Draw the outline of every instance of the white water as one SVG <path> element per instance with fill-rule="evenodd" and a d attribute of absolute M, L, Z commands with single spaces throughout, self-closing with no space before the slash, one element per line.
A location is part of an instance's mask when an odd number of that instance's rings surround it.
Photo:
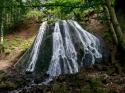
<path fill-rule="evenodd" d="M 53 77 L 66 74 L 73 74 L 79 72 L 79 71 L 81 68 L 82 67 L 89 66 L 95 63 L 97 57 L 98 58 L 102 58 L 102 54 L 100 52 L 101 48 L 100 47 L 100 42 L 98 38 L 86 31 L 75 21 L 69 20 L 68 21 L 64 20 L 62 21 L 56 22 L 55 25 L 54 29 L 51 29 L 48 26 L 47 22 L 43 22 L 41 25 L 38 33 L 33 44 L 33 46 L 31 52 L 28 52 L 30 55 L 28 59 L 28 62 L 26 58 L 26 62 L 25 61 L 25 59 L 23 60 L 25 63 L 27 62 L 27 63 L 26 71 L 30 72 L 34 72 L 36 67 L 36 63 L 38 62 L 42 62 L 40 63 L 43 64 L 43 67 L 40 66 L 37 68 L 42 67 L 39 69 L 45 69 L 45 73 L 47 73 L 49 77 L 44 83 L 45 83 L 52 80 Z M 44 46 L 40 43 L 44 44 L 45 42 L 42 43 L 44 37 L 45 41 L 46 39 L 46 43 L 48 43 L 48 39 L 46 37 L 50 37 L 49 40 L 51 40 L 52 42 L 52 46 L 49 46 L 50 44 L 46 44 L 45 48 L 45 49 L 49 48 L 50 50 L 52 47 L 52 51 L 50 51 L 46 50 L 42 51 L 41 46 Z M 48 58 L 49 58 L 50 62 L 45 62 L 45 65 L 44 65 L 44 61 L 42 61 L 42 58 L 46 58 L 48 57 L 44 57 L 44 53 L 45 53 L 48 52 L 51 54 Z M 51 31 L 53 30 L 53 32 L 47 32 L 47 36 L 43 37 L 45 33 L 47 31 Z M 43 54 L 42 53 L 39 53 L 40 49 Z M 38 61 L 38 57 L 40 57 L 39 59 Z M 52 35 L 52 39 L 51 36 L 51 34 Z M 41 56 L 40 54 L 41 54 L 43 55 Z M 19 61 L 18 63 L 20 63 Z"/>
<path fill-rule="evenodd" d="M 79 66 L 78 68 L 77 57 L 77 52 L 76 52 L 70 36 L 69 31 L 68 25 L 66 21 L 63 21 L 63 25 L 65 34 L 64 40 L 65 40 L 65 46 L 64 48 L 64 43 L 63 43 L 64 41 L 63 41 L 59 26 L 59 25 L 58 21 L 55 25 L 55 27 L 53 35 L 53 54 L 50 64 L 49 68 L 47 72 L 50 76 L 57 76 L 61 74 L 70 74 L 78 72 Z M 63 66 L 64 71 L 61 71 L 62 69 L 60 65 L 62 64 Z M 64 60 L 63 61 L 63 63 L 60 63 L 60 59 Z M 72 67 L 71 68 L 71 63 L 74 66 Z M 69 61 L 70 60 L 72 61 Z"/>
<path fill-rule="evenodd" d="M 70 65 L 68 60 L 67 59 L 63 43 L 63 41 L 59 26 L 59 25 L 58 21 L 56 24 L 55 22 L 55 28 L 53 34 L 53 53 L 49 68 L 47 72 L 47 74 L 49 74 L 51 76 L 57 76 L 61 74 L 62 73 L 60 63 L 60 59 L 62 59 L 64 63 L 63 63 L 65 71 L 64 69 L 64 73 L 67 74 L 68 74 L 68 70 L 69 68 L 69 73 L 73 73 L 72 70 L 71 65 Z"/>
<path fill-rule="evenodd" d="M 41 44 L 43 37 L 45 31 L 46 31 L 48 24 L 47 26 L 47 21 L 46 21 L 42 23 L 40 27 L 39 31 L 37 35 L 32 49 L 29 61 L 28 64 L 29 62 L 28 69 L 27 67 L 26 71 L 31 72 L 33 72 L 35 68 L 36 63 L 38 56 Z"/>
<path fill-rule="evenodd" d="M 64 51 L 65 52 L 64 50 L 62 37 L 60 31 L 59 25 L 58 21 L 55 25 L 55 26 L 53 34 L 53 53 L 49 68 L 50 69 L 46 72 L 51 76 L 56 76 L 60 74 L 61 74 L 61 70 L 59 61 L 61 56 L 64 57 L 65 57 L 64 53 L 65 55 Z"/>
<path fill-rule="evenodd" d="M 77 61 L 77 53 L 74 46 L 69 33 L 69 28 L 67 23 L 64 19 L 63 24 L 65 35 L 65 45 L 66 47 L 65 48 L 66 54 L 69 60 L 71 60 L 71 63 L 69 63 L 73 65 L 73 68 L 71 69 L 73 73 L 79 72 L 78 71 L 79 69 Z M 64 67 L 64 69 L 65 69 L 65 68 Z"/>
<path fill-rule="evenodd" d="M 90 64 L 88 63 L 94 64 L 95 62 L 95 58 L 101 58 L 102 56 L 100 52 L 99 51 L 100 47 L 100 43 L 98 38 L 97 38 L 93 35 L 89 33 L 83 29 L 82 28 L 76 21 L 73 21 L 69 20 L 68 22 L 64 20 L 62 21 L 63 25 L 64 37 L 62 37 L 61 33 L 60 29 L 61 30 L 59 26 L 60 26 L 59 22 L 55 23 L 55 28 L 53 34 L 53 53 L 49 68 L 48 67 L 47 75 L 48 73 L 51 77 L 55 76 L 59 76 L 61 74 L 70 74 L 77 73 L 83 65 L 85 59 L 87 63 L 84 64 Z M 84 51 L 84 55 L 82 58 L 82 61 L 80 67 L 78 64 L 78 58 L 77 53 L 73 44 L 73 42 L 70 35 L 70 32 L 68 24 L 72 26 L 72 28 L 74 28 L 79 40 L 82 44 L 82 48 Z M 89 54 L 91 58 L 91 60 L 88 60 L 86 59 L 86 55 Z M 61 65 L 63 65 L 63 68 L 61 68 Z M 63 63 L 61 63 L 62 61 L 60 60 L 63 60 Z"/>
<path fill-rule="evenodd" d="M 84 54 L 84 55 L 89 54 L 93 57 L 92 58 L 91 63 L 94 64 L 95 62 L 95 58 L 102 58 L 102 54 L 99 52 L 100 46 L 100 42 L 98 38 L 86 31 L 75 21 L 70 20 L 68 21 L 70 25 L 74 28 L 77 34 L 79 39 L 81 42 L 85 53 Z M 83 56 L 83 59 L 85 59 L 85 56 Z"/>
<path fill-rule="evenodd" d="M 97 58 L 102 58 L 102 54 L 99 52 L 100 46 L 100 42 L 98 38 L 84 30 L 76 21 L 71 21 L 74 22 L 74 27 L 78 27 L 77 28 L 81 34 L 83 38 L 84 37 L 86 40 L 83 39 L 86 44 L 86 46 L 87 46 L 91 47 L 89 49 L 92 53 L 92 50 L 96 51 L 93 53 L 92 54 Z"/>

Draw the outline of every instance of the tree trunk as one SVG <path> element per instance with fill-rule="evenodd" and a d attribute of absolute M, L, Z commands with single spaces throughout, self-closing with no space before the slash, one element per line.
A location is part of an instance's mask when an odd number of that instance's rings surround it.
<path fill-rule="evenodd" d="M 117 19 L 114 8 L 112 6 L 111 0 L 106 0 L 106 2 L 109 12 L 111 18 L 111 22 L 112 22 L 115 29 L 116 34 L 118 39 L 118 43 L 122 48 L 125 52 L 125 37 L 124 39 L 123 34 L 120 26 Z"/>
<path fill-rule="evenodd" d="M 0 53 L 3 53 L 4 52 L 3 41 L 3 21 L 1 24 L 1 30 L 0 28 L 1 32 L 0 43 Z"/>
<path fill-rule="evenodd" d="M 0 19 L 1 23 L 0 26 L 0 52 L 3 53 L 4 51 L 4 47 L 3 45 L 4 41 L 3 43 L 4 39 L 4 25 L 3 27 L 4 23 L 3 17 L 5 12 L 5 8 L 1 8 L 1 15 L 0 13 L 1 17 L 1 21 Z M 4 3 L 3 4 L 4 6 Z"/>
<path fill-rule="evenodd" d="M 114 40 L 115 44 L 118 45 L 118 41 L 117 36 L 115 32 L 115 30 L 111 21 L 109 20 L 108 23 L 110 27 L 111 32 Z M 106 15 L 108 18 L 108 19 L 111 19 L 110 16 L 109 10 L 108 10 L 107 6 L 104 7 Z"/>

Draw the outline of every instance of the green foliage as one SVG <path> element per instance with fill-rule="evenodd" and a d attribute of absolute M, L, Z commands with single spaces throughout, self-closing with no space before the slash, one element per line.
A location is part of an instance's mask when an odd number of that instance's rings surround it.
<path fill-rule="evenodd" d="M 116 0 L 112 0 L 112 3 L 115 7 L 116 3 Z"/>
<path fill-rule="evenodd" d="M 7 31 L 7 29 L 16 24 L 22 20 L 24 13 L 25 15 L 26 9 L 23 4 L 22 0 L 1 0 L 0 8 L 1 14 L 0 13 L 1 17 L 0 24 L 3 24 L 4 28 L 4 35 Z M 15 5 L 21 5 L 19 7 Z"/>
<path fill-rule="evenodd" d="M 60 5 L 70 6 L 68 5 L 72 6 L 72 7 L 50 7 L 46 9 L 49 9 L 49 11 L 53 12 L 54 15 L 53 15 L 55 18 L 64 19 L 72 17 L 74 15 L 73 12 L 74 9 L 73 6 L 80 4 L 81 3 L 80 0 L 71 0 L 73 1 L 69 0 L 50 0 L 48 3 L 48 4 L 51 3 L 57 4 Z"/>
<path fill-rule="evenodd" d="M 37 22 L 41 22 L 43 17 L 44 17 L 44 16 L 43 12 L 40 11 L 36 9 L 32 10 L 29 10 L 26 15 L 25 14 L 26 19 L 33 19 L 37 21 Z"/>
<path fill-rule="evenodd" d="M 22 39 L 21 37 L 17 37 L 13 36 L 13 39 L 9 40 L 11 39 L 4 39 L 4 44 L 3 45 L 5 49 L 5 53 L 8 54 L 12 52 L 13 52 L 18 49 L 19 50 L 24 50 L 28 49 L 32 42 L 34 38 L 35 37 L 30 38 L 27 40 Z M 23 42 L 22 43 L 22 41 L 23 41 Z"/>
<path fill-rule="evenodd" d="M 87 0 L 71 0 L 73 1 L 69 0 L 50 0 L 45 4 L 49 6 L 46 7 L 47 11 L 49 11 L 50 13 L 50 10 L 53 17 L 53 19 L 70 19 L 81 20 L 82 22 L 83 18 L 84 12 L 86 10 L 94 10 L 92 9 L 96 10 L 100 10 L 102 6 L 100 5 L 104 4 L 104 0 L 94 0 L 90 2 Z M 59 7 L 56 7 L 57 6 Z"/>
<path fill-rule="evenodd" d="M 3 21 L 4 27 L 4 31 L 11 27 L 12 26 L 22 21 L 24 17 L 24 16 L 28 18 L 35 18 L 37 21 L 42 20 L 49 19 L 51 18 L 52 20 L 59 19 L 71 19 L 82 20 L 83 14 L 84 14 L 84 10 L 88 10 L 100 8 L 103 3 L 104 5 L 104 0 L 91 0 L 93 1 L 87 0 L 49 0 L 45 3 L 40 1 L 41 0 L 26 0 L 25 2 L 21 0 L 0 0 L 0 12 L 1 10 L 0 17 L 0 26 Z M 45 6 L 47 7 L 43 10 L 39 11 L 43 4 L 47 5 Z M 48 11 L 46 12 L 47 13 L 43 12 L 43 15 L 41 11 Z M 35 7 L 26 7 L 28 6 L 37 6 Z M 59 5 L 58 6 L 58 7 L 55 6 Z M 29 11 L 30 10 L 32 11 Z M 27 12 L 29 13 L 26 13 Z"/>

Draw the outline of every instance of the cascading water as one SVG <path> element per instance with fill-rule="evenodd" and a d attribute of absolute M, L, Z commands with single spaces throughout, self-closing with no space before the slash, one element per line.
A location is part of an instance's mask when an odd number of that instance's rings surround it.
<path fill-rule="evenodd" d="M 29 60 L 28 61 L 29 65 L 26 70 L 27 71 L 33 72 L 35 67 L 38 56 L 40 48 L 41 43 L 43 38 L 43 35 L 47 28 L 47 22 L 43 22 L 41 26 L 40 27 L 39 32 L 36 37 L 36 39 L 33 46 L 30 56 Z"/>
<path fill-rule="evenodd" d="M 100 46 L 100 42 L 98 38 L 84 30 L 76 21 L 70 21 L 72 20 L 68 21 L 73 28 L 74 26 L 74 28 L 76 31 L 76 33 L 78 37 L 82 44 L 82 46 L 84 50 L 84 55 L 82 59 L 86 59 L 85 55 L 86 56 L 89 55 L 90 56 L 92 60 L 85 60 L 87 61 L 91 61 L 87 63 L 91 63 L 94 64 L 96 58 L 102 58 L 102 54 L 99 52 Z M 84 61 L 82 64 L 85 63 Z"/>
<path fill-rule="evenodd" d="M 47 25 L 47 22 L 43 22 L 38 33 L 34 42 L 32 46 L 27 52 L 20 60 L 15 66 L 21 69 L 22 67 L 23 71 L 35 73 L 44 73 L 53 78 L 53 77 L 66 74 L 73 74 L 79 72 L 82 66 L 83 67 L 89 66 L 95 63 L 96 59 L 101 58 L 102 58 L 100 43 L 99 39 L 93 35 L 83 29 L 76 21 L 68 20 L 64 20 L 56 22 L 54 28 L 52 27 L 54 26 Z"/>

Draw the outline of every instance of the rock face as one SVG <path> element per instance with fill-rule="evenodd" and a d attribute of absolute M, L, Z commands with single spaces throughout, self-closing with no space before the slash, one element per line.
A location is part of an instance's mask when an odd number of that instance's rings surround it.
<path fill-rule="evenodd" d="M 93 35 L 83 29 L 76 21 L 68 20 L 62 20 L 57 22 L 53 25 L 48 25 L 47 22 L 43 22 L 40 27 L 39 31 L 32 45 L 31 46 L 23 56 L 15 65 L 15 67 L 19 69 L 21 71 L 30 73 L 41 74 L 41 75 L 46 74 L 47 77 L 53 77 L 66 74 L 74 74 L 78 72 L 79 72 L 80 68 L 83 67 L 87 67 L 95 63 L 96 59 L 98 59 L 102 58 L 100 43 L 99 39 Z"/>

